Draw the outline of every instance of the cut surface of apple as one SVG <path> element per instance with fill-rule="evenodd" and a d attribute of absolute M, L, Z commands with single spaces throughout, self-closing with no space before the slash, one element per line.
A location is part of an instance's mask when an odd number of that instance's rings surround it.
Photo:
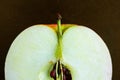
<path fill-rule="evenodd" d="M 61 41 L 62 47 L 58 46 L 59 44 L 59 40 L 57 28 L 57 25 L 35 25 L 28 28 L 19 34 L 13 42 L 8 52 L 8 53 L 5 64 L 5 80 L 108 80 L 112 80 L 112 64 L 110 54 L 108 49 L 106 45 L 102 39 L 92 30 L 86 27 L 77 25 L 69 24 L 63 24 L 65 25 L 61 25 L 62 31 L 62 37 Z M 57 67 L 55 66 L 58 70 L 59 68 L 59 64 L 64 66 L 60 67 L 61 73 L 62 78 L 59 78 L 55 79 L 50 76 L 50 74 L 55 64 L 57 65 Z M 68 69 L 71 77 L 71 79 L 67 78 L 65 79 L 64 76 L 64 71 L 62 70 L 61 69 Z M 57 75 L 57 70 L 55 70 L 55 77 L 59 76 L 59 71 Z M 58 62 L 60 59 L 60 63 Z M 61 49 L 61 51 L 58 50 Z"/>
<path fill-rule="evenodd" d="M 64 63 L 69 65 L 71 69 L 72 75 L 73 80 L 111 80 L 111 76 L 112 72 L 111 65 L 111 61 L 110 57 L 109 52 L 106 46 L 102 40 L 96 33 L 89 29 L 85 27 L 79 26 L 75 26 L 77 27 L 72 27 L 66 31 L 64 35 L 63 36 L 63 59 Z M 71 56 L 68 56 L 69 55 Z"/>

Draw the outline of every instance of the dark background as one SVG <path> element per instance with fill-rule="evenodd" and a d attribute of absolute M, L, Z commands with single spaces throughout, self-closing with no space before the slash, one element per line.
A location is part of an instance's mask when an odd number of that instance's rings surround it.
<path fill-rule="evenodd" d="M 58 13 L 59 12 L 62 16 L 62 23 L 71 23 L 83 25 L 87 26 L 91 28 L 97 32 L 103 39 L 106 43 L 111 53 L 112 60 L 113 64 L 113 79 L 111 80 L 120 80 L 120 45 L 119 47 L 120 43 L 120 0 L 0 0 L 0 80 L 4 80 L 4 66 L 5 58 L 7 54 L 9 48 L 12 42 L 19 33 L 26 28 L 32 25 L 38 24 L 49 23 L 56 23 L 57 19 L 56 13 Z"/>

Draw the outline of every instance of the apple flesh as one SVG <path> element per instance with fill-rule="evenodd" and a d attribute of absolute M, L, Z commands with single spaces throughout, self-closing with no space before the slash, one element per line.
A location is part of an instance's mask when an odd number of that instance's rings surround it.
<path fill-rule="evenodd" d="M 62 43 L 62 47 L 59 47 L 59 41 L 57 29 L 57 25 L 35 25 L 28 28 L 21 32 L 13 42 L 8 52 L 8 53 L 5 64 L 5 80 L 108 80 L 112 80 L 112 64 L 110 54 L 108 49 L 106 45 L 99 35 L 98 35 L 92 30 L 86 27 L 77 25 L 69 24 L 63 24 L 62 26 L 61 24 L 62 36 L 62 40 L 61 38 Z M 71 79 L 67 78 L 68 79 L 64 79 L 64 76 L 67 77 L 64 72 L 64 71 L 68 71 L 69 72 L 69 76 L 71 76 Z M 62 77 L 62 79 L 60 78 L 56 79 L 56 77 L 60 74 Z M 56 71 L 61 70 L 60 73 Z M 61 51 L 58 50 L 62 49 L 61 50 Z"/>

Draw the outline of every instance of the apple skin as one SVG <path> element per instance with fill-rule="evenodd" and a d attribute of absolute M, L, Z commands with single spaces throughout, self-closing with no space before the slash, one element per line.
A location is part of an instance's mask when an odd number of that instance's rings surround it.
<path fill-rule="evenodd" d="M 53 80 L 49 75 L 50 71 L 51 71 L 53 66 L 57 59 L 56 58 L 55 54 L 57 45 L 58 45 L 57 40 L 57 24 L 43 24 L 41 25 L 35 25 L 29 28 L 28 28 L 19 34 L 18 36 L 13 42 L 10 48 L 6 59 L 5 66 L 5 80 Z M 71 72 L 72 76 L 72 80 L 112 80 L 112 63 L 109 51 L 106 45 L 102 39 L 92 30 L 86 27 L 73 24 L 64 24 L 62 25 L 63 37 L 63 57 L 61 61 Z"/>
<path fill-rule="evenodd" d="M 79 26 L 75 24 L 63 24 L 61 25 L 62 27 L 63 34 L 65 31 L 65 30 L 73 26 Z M 57 31 L 57 24 L 42 24 L 45 25 L 51 28 L 56 31 Z"/>

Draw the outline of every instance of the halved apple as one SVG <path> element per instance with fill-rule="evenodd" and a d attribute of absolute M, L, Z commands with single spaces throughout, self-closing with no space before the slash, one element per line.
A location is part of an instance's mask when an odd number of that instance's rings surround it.
<path fill-rule="evenodd" d="M 63 24 L 62 26 L 58 20 L 58 25 L 54 24 L 40 25 L 35 25 L 28 28 L 21 32 L 13 42 L 10 48 L 6 59 L 5 66 L 5 79 L 8 80 L 112 80 L 112 64 L 110 54 L 108 49 L 106 45 L 100 37 L 92 30 L 86 27 L 78 25 L 70 24 Z"/>

